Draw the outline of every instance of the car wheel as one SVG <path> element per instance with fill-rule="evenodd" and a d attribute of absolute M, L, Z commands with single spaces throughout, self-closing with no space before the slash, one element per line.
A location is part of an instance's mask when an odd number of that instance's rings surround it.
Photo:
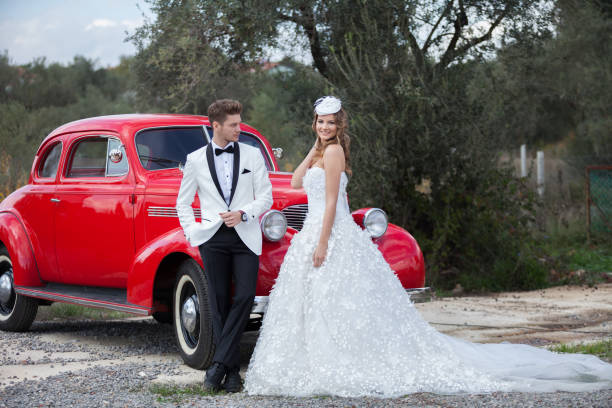
<path fill-rule="evenodd" d="M 193 260 L 185 260 L 179 268 L 173 293 L 172 316 L 173 324 L 178 347 L 185 364 L 196 369 L 205 369 L 211 364 L 214 352 L 212 320 L 208 296 L 208 284 L 201 267 Z"/>
<path fill-rule="evenodd" d="M 15 293 L 12 263 L 7 249 L 3 247 L 0 250 L 0 329 L 7 331 L 26 331 L 31 325 L 36 316 L 38 308 L 38 300 L 23 296 Z"/>

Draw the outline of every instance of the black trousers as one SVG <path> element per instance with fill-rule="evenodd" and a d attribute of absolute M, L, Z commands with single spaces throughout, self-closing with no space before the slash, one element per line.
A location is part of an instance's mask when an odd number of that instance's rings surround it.
<path fill-rule="evenodd" d="M 210 291 L 209 296 L 213 322 L 213 335 L 216 348 L 212 361 L 222 363 L 230 369 L 237 369 L 240 365 L 240 354 L 239 349 L 240 339 L 248 321 L 254 300 L 259 264 L 259 257 L 250 250 L 242 241 L 234 229 L 228 227 L 223 224 L 213 237 L 199 247 Z M 234 284 L 234 293 L 231 297 L 232 280 Z"/>

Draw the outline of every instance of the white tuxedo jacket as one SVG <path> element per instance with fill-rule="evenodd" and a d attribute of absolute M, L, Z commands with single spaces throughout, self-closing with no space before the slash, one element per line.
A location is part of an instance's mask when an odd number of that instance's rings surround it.
<path fill-rule="evenodd" d="M 184 231 L 187 240 L 193 246 L 197 246 L 207 241 L 213 236 L 223 223 L 218 213 L 243 210 L 248 216 L 248 222 L 241 222 L 235 226 L 235 230 L 245 245 L 257 255 L 261 255 L 262 247 L 262 235 L 258 217 L 272 206 L 272 188 L 263 157 L 258 149 L 246 144 L 234 142 L 235 147 L 232 186 L 229 206 L 225 201 L 216 172 L 212 147 L 211 143 L 189 154 L 183 170 L 183 177 L 177 199 L 176 207 L 180 223 Z M 201 210 L 201 223 L 196 222 L 192 206 L 196 192 L 199 198 Z"/>

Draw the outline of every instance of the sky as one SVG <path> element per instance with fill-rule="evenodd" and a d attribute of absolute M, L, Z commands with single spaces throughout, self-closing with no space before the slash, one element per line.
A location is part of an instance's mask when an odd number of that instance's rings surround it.
<path fill-rule="evenodd" d="M 14 64 L 25 64 L 38 57 L 45 57 L 48 62 L 70 63 L 77 54 L 96 61 L 100 67 L 114 66 L 118 64 L 122 55 L 133 55 L 136 51 L 134 46 L 129 42 L 125 42 L 126 32 L 131 33 L 144 22 L 143 12 L 150 18 L 151 14 L 147 3 L 142 0 L 0 0 L 0 53 L 8 52 L 10 62 Z"/>
<path fill-rule="evenodd" d="M 150 19 L 154 17 L 147 3 L 143 0 L 0 0 L 0 53 L 8 52 L 10 63 L 19 65 L 28 63 L 39 57 L 45 57 L 47 63 L 57 62 L 67 64 L 73 61 L 74 56 L 80 55 L 97 62 L 98 67 L 106 67 L 119 65 L 121 55 L 134 55 L 137 51 L 131 42 L 126 42 L 127 33 L 133 33 L 135 29 L 143 24 L 146 18 Z M 306 64 L 312 63 L 307 43 L 303 38 L 301 46 L 296 46 L 293 40 L 283 41 L 284 45 L 274 49 L 265 50 L 267 59 L 277 61 L 288 55 Z M 281 37 L 293 38 L 289 31 L 284 32 L 281 26 Z"/>

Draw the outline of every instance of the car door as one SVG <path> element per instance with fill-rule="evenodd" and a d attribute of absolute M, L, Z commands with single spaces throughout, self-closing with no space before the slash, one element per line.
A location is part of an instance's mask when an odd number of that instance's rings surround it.
<path fill-rule="evenodd" d="M 35 161 L 35 167 L 32 171 L 32 181 L 27 191 L 27 200 L 23 200 L 23 208 L 21 215 L 30 233 L 30 237 L 41 279 L 52 282 L 58 279 L 58 273 L 55 250 L 55 221 L 54 217 L 57 201 L 55 194 L 58 168 L 59 168 L 63 145 L 61 140 L 56 140 L 43 147 L 40 152 L 40 160 Z"/>
<path fill-rule="evenodd" d="M 133 197 L 134 183 L 125 149 L 117 135 L 96 135 L 80 135 L 72 140 L 65 167 L 56 190 L 56 196 L 58 200 L 56 212 L 56 245 L 57 263 L 60 271 L 62 283 L 78 285 L 113 287 L 121 288 L 126 286 L 128 273 L 134 253 Z"/>

